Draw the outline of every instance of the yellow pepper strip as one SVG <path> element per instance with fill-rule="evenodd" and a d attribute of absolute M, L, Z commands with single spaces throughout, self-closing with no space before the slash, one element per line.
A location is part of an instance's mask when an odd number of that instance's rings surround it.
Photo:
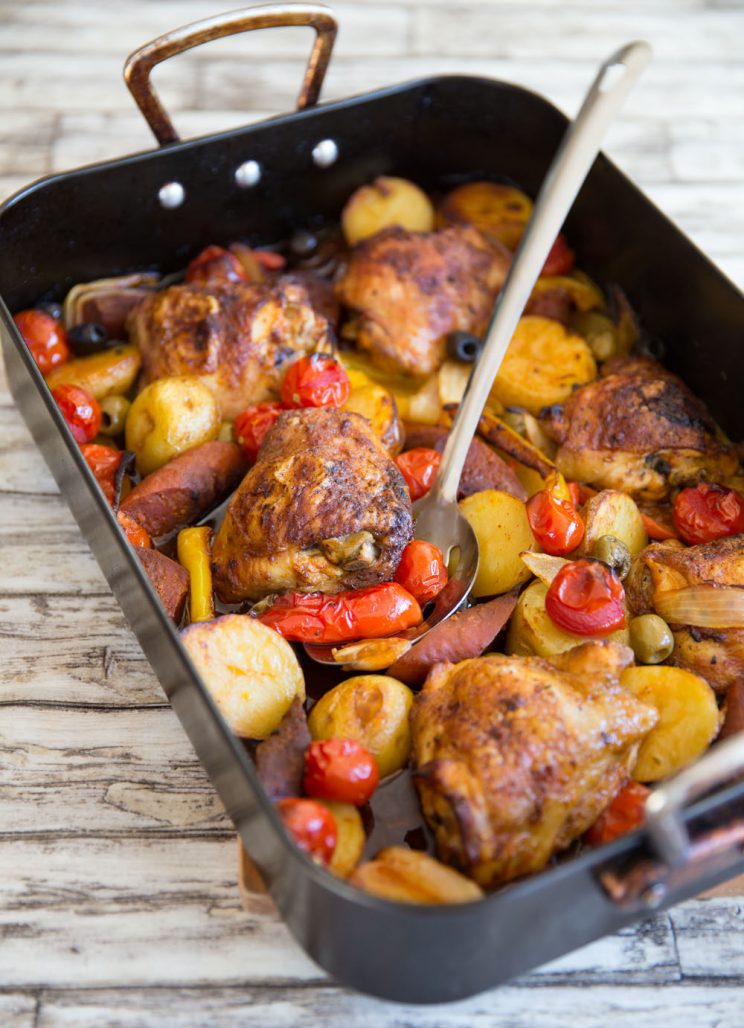
<path fill-rule="evenodd" d="M 191 622 L 207 621 L 215 617 L 212 588 L 211 557 L 210 547 L 213 530 L 205 526 L 182 529 L 177 536 L 177 555 L 179 563 L 188 571 L 190 579 L 190 590 L 189 605 Z"/>
<path fill-rule="evenodd" d="M 573 500 L 564 477 L 557 469 L 545 478 L 545 489 L 557 499 L 567 502 L 573 505 Z"/>

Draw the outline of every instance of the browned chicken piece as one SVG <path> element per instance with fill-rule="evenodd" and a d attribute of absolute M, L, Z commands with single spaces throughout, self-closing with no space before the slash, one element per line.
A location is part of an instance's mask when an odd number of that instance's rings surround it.
<path fill-rule="evenodd" d="M 353 315 L 341 330 L 345 336 L 354 340 L 360 349 L 369 352 L 374 363 L 384 370 L 426 375 L 436 371 L 445 358 L 445 336 L 456 329 L 481 335 L 487 326 L 497 293 L 503 284 L 510 262 L 510 252 L 488 241 L 474 227 L 458 226 L 432 232 L 416 233 L 397 227 L 384 230 L 360 243 L 352 252 L 345 272 L 337 286 L 337 298 Z"/>
<path fill-rule="evenodd" d="M 625 582 L 626 594 L 630 608 L 635 615 L 657 611 L 656 606 L 663 594 L 689 586 L 708 584 L 744 588 L 744 536 L 739 535 L 685 548 L 674 541 L 650 545 L 635 558 Z M 717 692 L 723 692 L 738 679 L 744 678 L 744 628 L 714 629 L 671 623 L 675 641 L 675 648 L 668 662 L 691 671 L 706 679 Z"/>
<path fill-rule="evenodd" d="M 213 544 L 214 587 L 222 601 L 256 600 L 275 592 L 289 591 L 334 593 L 392 579 L 403 549 L 412 538 L 412 514 L 409 494 L 402 475 L 363 416 L 331 408 L 309 408 L 283 413 L 265 438 L 255 463 L 234 495 Z"/>
<path fill-rule="evenodd" d="M 726 442 L 704 405 L 679 378 L 650 359 L 637 357 L 611 359 L 603 367 L 603 377 L 575 390 L 564 404 L 544 409 L 540 416 L 541 425 L 559 445 L 555 460 L 559 469 L 566 477 L 602 488 L 622 490 L 641 500 L 654 502 L 665 498 L 674 487 L 700 480 L 723 481 L 735 473 L 739 463 L 734 447 Z"/>
<path fill-rule="evenodd" d="M 438 856 L 475 879 L 485 889 L 543 869 L 553 853 L 566 847 L 593 823 L 631 773 L 640 743 L 658 719 L 657 712 L 639 701 L 618 683 L 621 672 L 633 662 L 632 651 L 617 643 L 606 641 L 586 643 L 550 660 L 492 654 L 455 664 L 437 664 L 413 704 L 411 719 L 415 780 L 425 818 L 434 832 Z"/>
<path fill-rule="evenodd" d="M 130 318 L 130 336 L 141 351 L 143 364 L 142 385 L 163 377 L 198 374 L 215 395 L 224 419 L 231 420 L 246 407 L 277 398 L 285 361 L 330 343 L 328 322 L 311 304 L 307 289 L 301 282 L 286 281 L 275 284 L 239 283 L 207 288 L 191 285 L 174 285 L 149 297 L 136 308 Z"/>

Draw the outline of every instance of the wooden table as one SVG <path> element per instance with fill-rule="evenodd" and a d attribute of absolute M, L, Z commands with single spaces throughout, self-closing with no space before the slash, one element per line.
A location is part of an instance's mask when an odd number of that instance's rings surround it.
<path fill-rule="evenodd" d="M 243 911 L 237 890 L 234 832 L 10 400 L 0 380 L 1 689 L 0 868 L 0 1022 L 3 1026 L 370 1025 L 460 1026 L 651 1025 L 744 1025 L 744 940 L 740 899 L 696 900 L 579 951 L 511 985 L 462 1003 L 427 1009 L 384 1004 L 337 988 L 301 952 L 264 898 Z M 609 137 L 609 153 L 739 283 L 744 282 L 744 65 L 740 64 L 744 24 L 742 5 L 688 0 L 627 0 L 623 3 L 485 0 L 451 3 L 400 0 L 337 3 L 342 28 L 325 95 L 333 97 L 431 73 L 465 70 L 528 84 L 573 113 L 599 59 L 628 38 L 648 37 L 657 55 Z M 0 2 L 0 193 L 7 194 L 36 176 L 151 146 L 151 141 L 121 82 L 120 68 L 127 51 L 164 30 L 230 6 L 225 0 L 123 0 L 110 4 L 73 0 Z M 163 92 L 184 135 L 207 132 L 292 106 L 308 38 L 300 29 L 212 45 L 163 69 Z"/>

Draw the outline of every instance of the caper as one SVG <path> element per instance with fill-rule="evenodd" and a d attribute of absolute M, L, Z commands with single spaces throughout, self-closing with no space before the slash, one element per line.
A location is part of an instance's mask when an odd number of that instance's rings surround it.
<path fill-rule="evenodd" d="M 119 395 L 109 395 L 100 400 L 102 416 L 100 431 L 103 435 L 116 436 L 123 433 L 131 402 L 126 397 Z"/>
<path fill-rule="evenodd" d="M 644 664 L 659 664 L 670 656 L 674 648 L 674 639 L 670 628 L 662 618 L 655 614 L 645 614 L 631 619 L 629 627 L 629 641 L 638 662 Z"/>
<path fill-rule="evenodd" d="M 597 539 L 592 547 L 591 555 L 611 567 L 617 574 L 621 580 L 625 578 L 630 568 L 631 556 L 627 546 L 620 540 L 612 535 L 604 535 Z"/>

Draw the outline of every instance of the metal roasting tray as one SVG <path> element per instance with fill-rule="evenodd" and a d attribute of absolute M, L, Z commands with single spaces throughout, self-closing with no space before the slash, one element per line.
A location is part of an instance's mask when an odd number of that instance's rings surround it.
<path fill-rule="evenodd" d="M 10 314 L 45 297 L 59 298 L 74 283 L 152 267 L 168 272 L 181 267 L 203 246 L 241 236 L 270 244 L 319 215 L 334 218 L 353 189 L 379 174 L 400 174 L 434 190 L 477 176 L 512 181 L 534 195 L 568 121 L 546 99 L 513 85 L 482 78 L 451 76 L 424 79 L 315 107 L 337 27 L 329 9 L 317 4 L 280 4 L 240 11 L 180 29 L 142 48 L 127 61 L 126 77 L 162 148 L 47 178 L 24 189 L 0 207 L 0 333 L 12 395 L 245 845 L 292 932 L 311 956 L 341 983 L 387 999 L 426 1003 L 454 1000 L 491 987 L 744 871 L 744 735 L 713 747 L 701 762 L 652 794 L 647 829 L 558 864 L 473 904 L 432 907 L 393 903 L 364 894 L 313 864 L 287 838 L 242 743 L 233 737 L 214 706 L 49 394 Z M 599 156 L 567 222 L 566 232 L 592 277 L 622 285 L 645 327 L 666 345 L 665 362 L 691 384 L 732 438 L 744 438 L 744 362 L 741 358 L 744 297 L 604 156 Z M 316 28 L 315 44 L 295 112 L 246 128 L 181 143 L 149 84 L 149 69 L 159 61 L 206 40 L 252 28 L 303 24 Z"/>

